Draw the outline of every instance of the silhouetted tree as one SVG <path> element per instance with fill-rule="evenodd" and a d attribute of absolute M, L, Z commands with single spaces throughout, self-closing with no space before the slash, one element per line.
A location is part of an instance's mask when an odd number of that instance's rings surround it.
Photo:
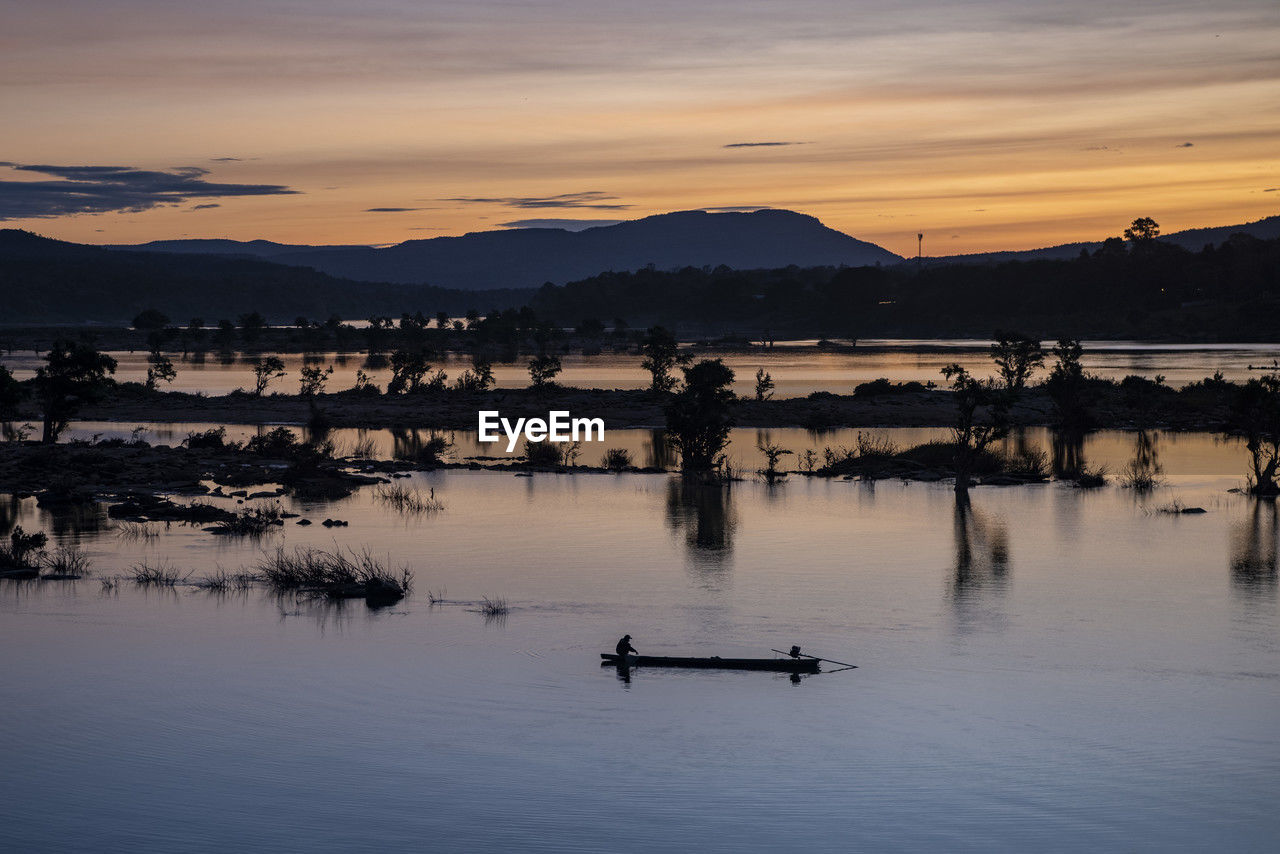
<path fill-rule="evenodd" d="M 256 343 L 267 324 L 265 317 L 255 310 L 250 313 L 239 315 L 238 322 L 244 342 L 251 344 Z"/>
<path fill-rule="evenodd" d="M 145 385 L 148 389 L 155 390 L 160 382 L 172 383 L 176 378 L 176 370 L 172 362 L 168 357 L 153 353 L 148 358 L 148 366 Z"/>
<path fill-rule="evenodd" d="M 757 442 L 757 448 L 766 460 L 766 467 L 759 472 L 767 481 L 771 483 L 778 479 L 781 474 L 785 477 L 785 473 L 779 473 L 778 464 L 782 456 L 794 454 L 794 452 L 770 441 L 762 439 Z"/>
<path fill-rule="evenodd" d="M 662 326 L 655 326 L 648 329 L 641 346 L 641 353 L 645 356 L 640 366 L 651 374 L 651 390 L 660 393 L 670 392 L 676 386 L 676 380 L 671 375 L 671 370 L 677 365 L 687 364 L 690 358 L 687 354 L 681 354 L 675 336 Z"/>
<path fill-rule="evenodd" d="M 1018 391 L 1024 388 L 1032 372 L 1043 364 L 1045 358 L 1039 341 L 1016 332 L 998 332 L 996 334 L 996 340 L 991 347 L 991 356 L 1007 389 L 1011 391 Z"/>
<path fill-rule="evenodd" d="M 303 366 L 300 371 L 300 395 L 306 397 L 313 397 L 323 393 L 325 385 L 334 371 L 331 364 L 327 369 L 323 370 L 317 366 Z"/>
<path fill-rule="evenodd" d="M 1078 340 L 1061 339 L 1051 351 L 1057 359 L 1044 386 L 1055 405 L 1059 422 L 1062 426 L 1073 429 L 1081 429 L 1088 426 L 1090 419 L 1088 408 L 1088 383 L 1082 365 L 1083 348 Z"/>
<path fill-rule="evenodd" d="M 392 372 L 392 377 L 387 386 L 387 393 L 393 394 L 417 392 L 422 387 L 424 378 L 431 369 L 429 361 L 430 355 L 425 349 L 397 349 L 391 354 L 389 362 Z"/>
<path fill-rule="evenodd" d="M 43 409 L 43 443 L 52 444 L 83 405 L 99 400 L 115 383 L 109 376 L 115 372 L 117 363 L 115 359 L 99 352 L 87 343 L 61 340 L 55 342 L 45 358 L 46 364 L 38 369 L 33 385 L 35 395 Z"/>
<path fill-rule="evenodd" d="M 552 382 L 555 376 L 561 372 L 562 366 L 559 356 L 551 353 L 543 353 L 533 358 L 529 363 L 528 368 L 533 388 L 543 388 Z"/>
<path fill-rule="evenodd" d="M 605 328 L 604 323 L 597 318 L 592 317 L 583 319 L 575 328 L 575 333 L 581 336 L 589 338 L 597 338 L 603 335 Z"/>
<path fill-rule="evenodd" d="M 1277 482 L 1277 476 L 1280 471 L 1280 375 L 1270 375 L 1251 379 L 1237 392 L 1231 408 L 1231 426 L 1243 433 L 1246 439 L 1246 447 L 1250 454 L 1250 493 L 1259 496 L 1280 496 L 1280 486 Z"/>
<path fill-rule="evenodd" d="M 761 367 L 756 371 L 755 394 L 756 401 L 762 401 L 772 397 L 775 386 L 774 382 L 769 374 Z"/>
<path fill-rule="evenodd" d="M 1160 229 L 1158 224 L 1152 217 L 1140 217 L 1132 221 L 1131 226 L 1124 230 L 1123 234 L 1125 239 L 1136 246 L 1154 240 L 1160 235 Z"/>
<path fill-rule="evenodd" d="M 284 362 L 277 356 L 267 356 L 257 360 L 254 365 L 253 371 L 255 379 L 255 396 L 262 396 L 270 382 L 276 379 L 282 378 L 286 375 Z"/>
<path fill-rule="evenodd" d="M 6 423 L 13 420 L 17 415 L 18 408 L 24 396 L 24 391 L 21 385 L 6 367 L 0 364 L 0 423 Z"/>
<path fill-rule="evenodd" d="M 955 489 L 958 501 L 967 501 L 970 478 L 975 464 L 989 445 L 1001 439 L 1009 433 L 1007 416 L 1008 398 L 992 382 L 974 379 L 961 365 L 953 363 L 942 369 L 943 376 L 950 382 L 957 409 L 956 420 L 952 430 L 954 447 Z M 984 424 L 979 421 L 980 410 L 985 410 L 988 415 Z"/>
<path fill-rule="evenodd" d="M 681 469 L 687 473 L 700 473 L 710 471 L 727 442 L 730 429 L 733 425 L 732 409 L 736 399 L 730 388 L 734 379 L 734 372 L 717 359 L 702 361 L 684 369 L 684 384 L 664 408 L 670 444 L 681 453 Z"/>
<path fill-rule="evenodd" d="M 222 349 L 230 349 L 235 337 L 235 325 L 230 319 L 220 319 L 218 322 L 217 330 L 214 336 L 216 344 Z"/>
<path fill-rule="evenodd" d="M 484 391 L 495 384 L 495 380 L 491 362 L 483 353 L 478 350 L 472 353 L 472 369 L 464 372 L 457 380 L 456 387 L 463 391 Z"/>
<path fill-rule="evenodd" d="M 141 331 L 154 331 L 164 328 L 169 322 L 169 317 L 155 308 L 151 308 L 142 311 L 135 316 L 132 322 L 133 327 Z"/>

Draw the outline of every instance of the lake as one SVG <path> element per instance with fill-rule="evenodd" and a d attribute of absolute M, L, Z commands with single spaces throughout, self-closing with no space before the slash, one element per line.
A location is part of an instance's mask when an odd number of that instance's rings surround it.
<path fill-rule="evenodd" d="M 448 470 L 412 475 L 446 504 L 439 514 L 397 515 L 366 489 L 335 503 L 282 502 L 311 519 L 344 518 L 349 528 L 287 525 L 265 540 L 227 539 L 178 525 L 141 538 L 118 531 L 99 508 L 65 517 L 23 501 L 0 501 L 0 529 L 18 524 L 87 550 L 95 575 L 78 582 L 0 582 L 0 741 L 0 846 L 15 851 L 419 850 L 490 851 L 1207 850 L 1272 851 L 1280 832 L 1273 794 L 1280 789 L 1280 649 L 1276 505 L 1242 497 L 1242 449 L 1204 434 L 1155 434 L 1165 484 L 1147 496 L 1116 486 L 1081 491 L 1065 483 L 973 489 L 971 508 L 957 512 L 949 484 L 807 480 L 690 488 L 671 475 L 533 474 Z M 139 561 L 168 560 L 192 576 L 253 565 L 266 550 L 299 546 L 368 548 L 416 572 L 416 593 L 390 609 L 275 596 L 262 589 L 216 595 L 184 584 L 169 590 L 99 584 Z M 762 656 L 794 644 L 859 668 L 810 676 L 636 668 L 628 682 L 598 660 L 624 632 L 642 653 Z M 1085 455 L 1116 470 L 1133 451 L 1134 434 L 1106 432 L 1089 438 Z M 508 617 L 487 620 L 473 604 L 487 595 L 509 601 Z M 770 430 L 783 446 L 849 439 Z M 647 431 L 610 431 L 610 443 L 644 449 Z M 380 452 L 394 452 L 395 436 L 371 430 Z M 754 447 L 755 430 L 734 432 L 734 447 Z M 881 431 L 904 445 L 919 431 Z M 1173 506 L 1203 507 L 1200 515 L 1162 513 Z M 179 438 L 188 425 L 152 425 Z M 1023 438 L 1036 447 L 1049 441 L 1042 430 Z"/>
<path fill-rule="evenodd" d="M 858 384 L 883 377 L 895 382 L 916 381 L 942 383 L 941 368 L 957 361 L 979 377 L 995 373 L 989 355 L 990 342 L 973 340 L 879 340 L 860 342 L 858 350 L 839 352 L 791 348 L 750 353 L 698 352 L 694 358 L 721 358 L 736 372 L 735 394 L 753 396 L 756 370 L 763 367 L 775 381 L 777 398 L 802 397 L 819 390 L 848 395 Z M 1164 376 L 1168 384 L 1177 388 L 1219 372 L 1227 379 L 1240 382 L 1262 374 L 1249 366 L 1272 366 L 1280 356 L 1280 344 L 1151 344 L 1135 342 L 1085 342 L 1084 368 L 1093 375 L 1119 380 L 1131 374 L 1147 377 Z M 556 379 L 560 384 L 585 388 L 628 389 L 648 387 L 649 375 L 641 369 L 639 355 L 607 353 L 593 356 L 563 355 L 563 371 Z M 212 351 L 201 361 L 182 361 L 179 353 L 171 354 L 178 374 L 168 389 L 223 395 L 238 388 L 253 389 L 252 359 L 234 353 L 227 361 Z M 364 354 L 317 354 L 315 365 L 335 367 L 327 388 L 332 391 L 353 387 L 357 370 L 363 370 L 385 389 L 390 370 L 366 366 Z M 145 352 L 112 352 L 120 364 L 115 377 L 122 381 L 144 381 L 148 364 Z M 526 387 L 530 383 L 526 358 L 514 364 L 496 364 L 493 369 L 499 388 Z M 13 353 L 0 356 L 0 363 L 10 367 L 20 379 L 30 377 L 43 360 L 35 353 Z M 297 393 L 302 354 L 284 355 L 288 376 L 275 382 L 269 390 Z M 453 380 L 470 367 L 469 358 L 452 356 L 435 363 Z"/>

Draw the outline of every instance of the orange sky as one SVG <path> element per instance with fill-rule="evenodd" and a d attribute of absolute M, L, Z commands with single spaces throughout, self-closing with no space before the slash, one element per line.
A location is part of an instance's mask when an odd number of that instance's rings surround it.
<path fill-rule="evenodd" d="M 312 243 L 385 243 L 492 228 L 526 219 L 626 219 L 687 208 L 771 206 L 809 212 L 836 229 L 914 255 L 916 232 L 924 231 L 926 255 L 1025 247 L 1114 236 L 1135 216 L 1152 215 L 1166 230 L 1237 223 L 1280 212 L 1280 5 L 1267 2 L 1059 2 L 762 2 L 758 0 L 626 3 L 609 0 L 426 2 L 407 0 L 224 0 L 218 3 L 73 0 L 50 4 L 6 4 L 0 39 L 0 160 L 23 167 L 112 166 L 139 172 L 109 179 L 0 166 L 0 224 L 76 241 L 112 243 L 183 237 L 224 237 Z M 195 166 L 175 181 L 159 173 Z"/>

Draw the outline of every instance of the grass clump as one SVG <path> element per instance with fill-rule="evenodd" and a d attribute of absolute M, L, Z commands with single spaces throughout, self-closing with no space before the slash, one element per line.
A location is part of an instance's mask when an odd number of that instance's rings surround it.
<path fill-rule="evenodd" d="M 478 606 L 478 611 L 485 616 L 489 618 L 496 617 L 504 617 L 508 615 L 510 610 L 507 600 L 503 597 L 497 596 L 492 597 L 484 596 Z"/>
<path fill-rule="evenodd" d="M 115 529 L 117 538 L 126 541 L 148 541 L 158 538 L 160 532 L 150 529 L 146 523 L 134 521 L 123 521 L 116 524 Z"/>
<path fill-rule="evenodd" d="M 1108 470 L 1106 465 L 1094 468 L 1086 467 L 1082 468 L 1074 481 L 1076 486 L 1080 488 L 1090 489 L 1103 487 L 1107 484 Z"/>
<path fill-rule="evenodd" d="M 278 590 L 311 590 L 339 598 L 360 595 L 370 596 L 381 595 L 402 597 L 412 592 L 413 574 L 407 567 L 393 568 L 385 561 L 373 555 L 368 549 L 327 551 L 312 547 L 299 546 L 290 551 L 282 547 L 262 558 L 257 566 L 258 574 L 271 586 Z"/>
<path fill-rule="evenodd" d="M 602 467 L 611 471 L 619 472 L 631 467 L 633 463 L 631 452 L 624 448 L 610 448 L 604 453 L 601 463 Z"/>
<path fill-rule="evenodd" d="M 374 493 L 375 500 L 390 507 L 400 513 L 418 515 L 444 511 L 444 503 L 435 497 L 433 487 L 426 494 L 419 489 L 402 483 L 379 486 Z"/>
<path fill-rule="evenodd" d="M 1162 485 L 1164 481 L 1157 469 L 1137 461 L 1131 461 L 1121 470 L 1120 482 L 1123 487 L 1139 492 L 1149 492 Z"/>
<path fill-rule="evenodd" d="M 189 574 L 184 575 L 177 568 L 167 561 L 161 561 L 154 563 L 143 561 L 128 569 L 133 581 L 137 584 L 147 586 L 173 587 L 187 579 Z"/>
<path fill-rule="evenodd" d="M 27 534 L 21 526 L 15 526 L 10 535 L 8 544 L 0 543 L 0 571 L 10 575 L 21 574 L 35 576 L 43 559 L 44 551 L 48 541 L 47 535 L 42 532 Z"/>
<path fill-rule="evenodd" d="M 284 524 L 283 510 L 278 504 L 265 506 L 240 508 L 231 518 L 223 519 L 204 529 L 208 532 L 220 535 L 259 537 L 271 532 Z"/>
<path fill-rule="evenodd" d="M 89 573 L 90 561 L 88 557 L 82 550 L 75 546 L 64 546 L 57 549 L 51 554 L 44 558 L 43 563 L 48 571 L 43 577 L 50 580 L 77 579 Z"/>

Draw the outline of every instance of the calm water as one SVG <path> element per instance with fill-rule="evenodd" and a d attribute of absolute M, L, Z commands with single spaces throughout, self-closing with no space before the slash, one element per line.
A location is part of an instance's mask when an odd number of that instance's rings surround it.
<path fill-rule="evenodd" d="M 736 373 L 735 393 L 752 396 L 756 369 L 764 367 L 775 381 L 777 397 L 800 397 L 818 390 L 849 394 L 858 384 L 882 377 L 895 381 L 941 382 L 941 368 L 958 361 L 981 377 L 993 373 L 987 342 L 963 340 L 862 342 L 867 349 L 851 352 L 794 351 L 747 354 L 705 353 L 698 357 L 721 357 Z M 1086 342 L 1085 369 L 1100 376 L 1119 380 L 1131 373 L 1147 377 L 1163 376 L 1176 388 L 1220 371 L 1227 379 L 1239 381 L 1260 375 L 1248 366 L 1271 365 L 1280 357 L 1280 345 L 1159 345 L 1119 342 Z M 596 356 L 566 355 L 557 381 L 574 387 L 630 389 L 648 387 L 649 379 L 637 355 L 605 354 Z M 201 363 L 179 360 L 179 353 L 173 356 L 178 373 L 172 389 L 219 394 L 253 386 L 252 365 L 239 356 L 224 364 L 214 352 Z M 356 370 L 366 370 L 384 389 L 390 370 L 365 367 L 363 354 L 324 355 L 318 365 L 335 367 L 328 388 L 336 391 L 354 386 Z M 145 352 L 114 352 L 119 364 L 117 380 L 144 381 L 147 367 Z M 493 366 L 500 387 L 528 386 L 527 359 L 518 363 Z M 36 354 L 16 353 L 0 357 L 21 378 L 29 377 L 42 362 Z M 284 357 L 289 374 L 270 388 L 279 391 L 297 392 L 302 356 L 297 354 Z M 470 367 L 469 360 L 445 359 L 437 364 L 453 379 Z"/>
<path fill-rule="evenodd" d="M 1079 466 L 1105 467 L 1118 474 L 1142 447 L 1168 473 L 1207 475 L 1237 474 L 1242 478 L 1246 468 L 1243 439 L 1209 434 L 1151 430 L 1143 432 L 1110 430 L 1093 432 L 1084 437 L 1078 448 L 1054 447 L 1053 434 L 1048 428 L 1024 428 L 1000 443 L 1003 450 L 1036 449 L 1043 451 L 1050 462 L 1069 453 Z M 931 441 L 948 440 L 951 432 L 945 428 L 846 428 L 818 431 L 799 428 L 738 428 L 731 431 L 726 454 L 736 467 L 751 472 L 766 464 L 758 447 L 763 443 L 776 444 L 793 452 L 781 458 L 779 468 L 788 471 L 800 470 L 807 451 L 820 466 L 824 449 L 856 448 L 859 436 L 886 440 L 902 449 Z M 129 439 L 135 435 L 151 443 L 177 446 L 192 432 L 224 426 L 228 441 L 242 441 L 275 428 L 268 425 L 217 425 L 210 423 L 162 423 L 76 422 L 64 434 L 64 440 Z M 679 462 L 666 445 L 661 428 L 606 430 L 604 441 L 582 442 L 576 462 L 583 465 L 600 465 L 605 448 L 627 448 L 635 465 L 675 469 Z M 376 459 L 413 458 L 433 432 L 429 429 L 402 428 L 398 429 L 334 429 L 327 434 L 340 456 L 362 446 Z M 506 453 L 506 442 L 480 443 L 475 432 L 459 430 L 440 433 L 453 443 L 445 459 L 458 463 L 477 456 L 497 463 L 521 456 L 523 440 L 511 454 Z M 292 427 L 299 439 L 308 437 L 304 428 Z M 38 425 L 30 424 L 30 431 L 36 436 Z"/>
<path fill-rule="evenodd" d="M 55 518 L 28 501 L 0 504 L 0 522 L 49 531 L 88 550 L 98 576 L 116 575 L 141 558 L 168 559 L 196 574 L 248 565 L 274 545 L 368 546 L 416 569 L 418 594 L 385 611 L 274 598 L 261 591 L 220 596 L 193 589 L 100 591 L 99 581 L 0 583 L 0 742 L 0 847 L 13 851 L 408 850 L 491 851 L 1203 850 L 1272 851 L 1280 829 L 1273 798 L 1280 785 L 1280 653 L 1276 508 L 1227 491 L 1242 479 L 1240 452 L 1205 436 L 1158 436 L 1167 484 L 1146 498 L 1115 486 L 1087 493 L 1062 484 L 974 490 L 971 511 L 957 514 L 948 485 L 792 480 L 692 491 L 666 475 L 534 475 L 447 471 L 412 478 L 447 504 L 439 515 L 403 518 L 378 505 L 367 490 L 335 504 L 285 503 L 308 516 L 349 519 L 349 529 L 287 527 L 266 542 L 230 541 L 179 526 L 148 540 L 123 540 L 98 513 Z M 642 652 L 760 655 L 793 643 L 861 667 L 791 681 L 771 674 L 637 670 L 628 685 L 597 659 L 625 631 Z M 504 595 L 513 607 L 505 621 L 488 621 L 465 605 L 429 606 L 429 588 L 459 602 Z M 1134 437 L 1104 433 L 1090 451 L 1103 457 Z M 1174 500 L 1208 510 L 1197 517 L 1156 512 Z"/>

